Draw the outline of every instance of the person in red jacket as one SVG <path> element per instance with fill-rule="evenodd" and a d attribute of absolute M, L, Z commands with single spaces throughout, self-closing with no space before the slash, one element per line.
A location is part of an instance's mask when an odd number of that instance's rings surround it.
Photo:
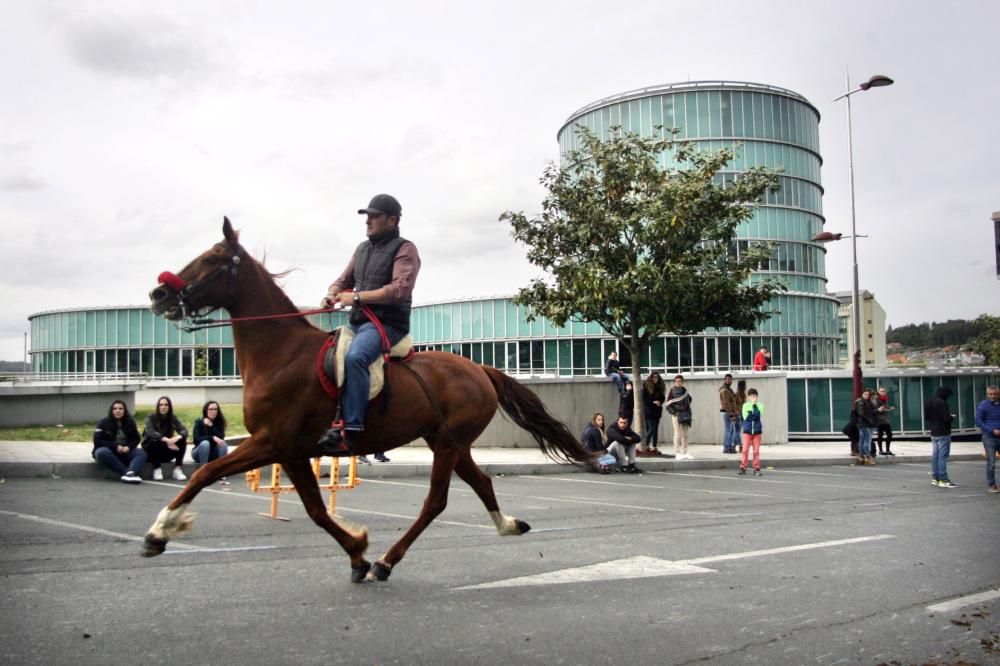
<path fill-rule="evenodd" d="M 770 365 L 771 357 L 770 353 L 766 347 L 762 346 L 759 351 L 755 354 L 753 362 L 753 371 L 762 371 L 767 370 Z"/>

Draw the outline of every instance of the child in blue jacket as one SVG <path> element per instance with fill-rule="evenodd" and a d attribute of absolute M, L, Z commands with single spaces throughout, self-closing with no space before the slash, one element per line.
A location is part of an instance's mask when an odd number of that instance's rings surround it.
<path fill-rule="evenodd" d="M 758 393 L 756 389 L 750 388 L 747 393 L 747 401 L 742 406 L 743 432 L 743 444 L 739 474 L 745 474 L 748 462 L 748 455 L 752 446 L 753 452 L 753 467 L 755 476 L 761 476 L 760 448 L 762 435 L 762 418 L 764 410 L 763 405 L 758 402 Z"/>

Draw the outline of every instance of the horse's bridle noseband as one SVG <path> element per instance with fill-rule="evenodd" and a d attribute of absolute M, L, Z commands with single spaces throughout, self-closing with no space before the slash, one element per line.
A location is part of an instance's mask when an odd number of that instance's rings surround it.
<path fill-rule="evenodd" d="M 192 318 L 197 317 L 203 317 L 220 308 L 219 305 L 200 308 L 193 306 L 189 300 L 220 276 L 225 274 L 227 278 L 226 292 L 229 299 L 235 296 L 237 285 L 236 278 L 241 262 L 242 249 L 231 257 L 230 262 L 217 268 L 200 280 L 192 282 L 187 282 L 175 274 L 168 272 L 161 273 L 159 277 L 160 282 L 174 290 L 177 300 L 177 305 L 181 311 L 181 319 L 192 319 L 193 323 L 200 323 Z"/>

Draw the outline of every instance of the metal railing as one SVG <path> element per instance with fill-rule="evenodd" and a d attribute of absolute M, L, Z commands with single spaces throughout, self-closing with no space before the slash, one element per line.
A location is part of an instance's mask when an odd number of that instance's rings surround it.
<path fill-rule="evenodd" d="M 150 379 L 146 373 L 90 372 L 9 372 L 0 374 L 0 383 L 17 384 L 45 384 L 50 385 L 108 383 L 120 384 L 127 383 L 147 383 Z"/>

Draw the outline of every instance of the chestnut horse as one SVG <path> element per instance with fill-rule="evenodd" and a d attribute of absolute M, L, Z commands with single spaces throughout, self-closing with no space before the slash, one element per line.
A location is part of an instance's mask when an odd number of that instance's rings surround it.
<path fill-rule="evenodd" d="M 429 493 L 417 518 L 407 532 L 373 565 L 364 558 L 368 540 L 367 528 L 341 524 L 326 509 L 309 461 L 320 454 L 319 440 L 335 415 L 336 405 L 324 391 L 316 373 L 316 358 L 328 334 L 310 324 L 275 282 L 274 276 L 242 248 L 228 218 L 223 221 L 224 239 L 192 261 L 177 276 L 166 272 L 150 295 L 152 312 L 174 321 L 223 307 L 232 315 L 235 348 L 243 382 L 244 422 L 250 437 L 229 454 L 200 467 L 177 496 L 160 513 L 144 539 L 143 556 L 156 556 L 164 551 L 167 541 L 190 528 L 194 518 L 187 508 L 201 490 L 219 479 L 278 462 L 294 484 L 310 518 L 328 532 L 349 555 L 353 581 L 385 580 L 423 530 L 444 510 L 452 471 L 465 481 L 483 502 L 500 535 L 521 535 L 530 529 L 527 523 L 501 513 L 491 482 L 472 459 L 470 446 L 489 424 L 499 405 L 515 423 L 529 432 L 547 456 L 564 462 L 587 462 L 592 458 L 563 423 L 552 418 L 536 395 L 497 369 L 473 363 L 462 356 L 441 352 L 419 352 L 407 364 L 395 365 L 391 374 L 391 398 L 386 410 L 369 408 L 365 432 L 351 439 L 357 455 L 384 452 L 423 437 L 433 454 Z M 279 314 L 289 317 L 235 321 Z"/>

